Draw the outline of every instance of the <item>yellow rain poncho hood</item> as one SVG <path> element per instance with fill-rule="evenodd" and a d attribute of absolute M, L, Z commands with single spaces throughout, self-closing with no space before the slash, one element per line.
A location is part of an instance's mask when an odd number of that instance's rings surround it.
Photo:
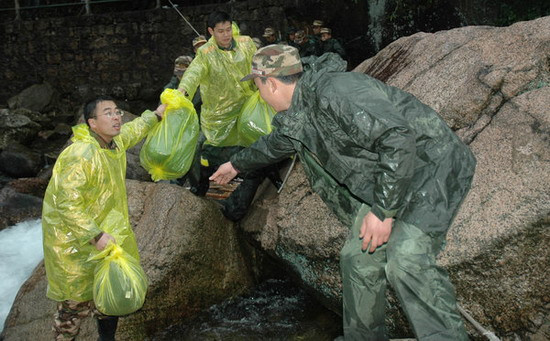
<path fill-rule="evenodd" d="M 231 146 L 240 144 L 236 124 L 242 106 L 248 98 L 253 94 L 256 89 L 252 81 L 239 82 L 243 77 L 250 73 L 252 57 L 256 50 L 256 46 L 250 37 L 233 34 L 235 48 L 229 51 L 220 49 L 217 45 L 215 40 L 212 36 L 208 42 L 199 49 L 195 58 L 184 74 L 178 88 L 187 90 L 189 98 L 193 97 L 199 85 L 203 104 L 201 108 L 201 128 L 207 139 L 207 143 L 216 146 Z"/>
<path fill-rule="evenodd" d="M 102 231 L 113 235 L 121 247 L 132 256 L 139 259 L 136 241 L 129 223 L 125 183 L 126 165 L 126 150 L 138 143 L 158 121 L 153 112 L 147 110 L 142 116 L 122 126 L 121 133 L 114 138 L 117 148 L 113 150 L 102 149 L 97 141 L 90 133 L 89 127 L 84 123 L 73 127 L 73 143 L 61 153 L 53 169 L 53 173 L 44 197 L 42 221 L 45 266 L 48 279 L 48 287 L 47 296 L 55 301 L 72 300 L 83 302 L 92 299 L 92 289 L 94 270 L 97 261 L 87 261 L 90 255 L 99 252 L 89 242 Z"/>

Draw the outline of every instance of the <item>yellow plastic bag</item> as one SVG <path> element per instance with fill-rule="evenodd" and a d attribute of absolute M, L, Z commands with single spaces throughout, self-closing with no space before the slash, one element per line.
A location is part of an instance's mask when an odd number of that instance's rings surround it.
<path fill-rule="evenodd" d="M 249 146 L 262 136 L 270 133 L 272 129 L 271 121 L 276 112 L 270 105 L 261 98 L 258 90 L 251 96 L 248 99 L 242 107 L 237 125 L 238 127 L 240 142 L 244 146 Z"/>
<path fill-rule="evenodd" d="M 122 316 L 135 312 L 143 306 L 148 286 L 147 278 L 142 268 L 137 260 L 126 252 L 117 244 L 109 243 L 102 251 L 88 260 L 100 260 L 95 269 L 93 288 L 93 299 L 97 309 L 102 313 L 111 316 Z"/>
<path fill-rule="evenodd" d="M 140 152 L 140 163 L 149 173 L 154 181 L 178 179 L 187 173 L 192 162 L 195 151 L 196 143 L 199 133 L 199 125 L 196 112 L 191 101 L 178 91 L 174 89 L 165 89 L 161 95 L 161 102 L 167 105 L 164 116 L 161 122 L 150 131 L 144 144 Z"/>

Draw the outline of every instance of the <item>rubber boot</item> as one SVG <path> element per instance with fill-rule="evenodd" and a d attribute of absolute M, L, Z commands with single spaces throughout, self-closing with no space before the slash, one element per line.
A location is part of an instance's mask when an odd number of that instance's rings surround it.
<path fill-rule="evenodd" d="M 99 336 L 97 341 L 115 341 L 115 335 L 117 327 L 118 321 L 118 317 L 114 316 L 107 316 L 109 317 L 104 317 L 100 319 L 97 319 L 98 331 Z"/>

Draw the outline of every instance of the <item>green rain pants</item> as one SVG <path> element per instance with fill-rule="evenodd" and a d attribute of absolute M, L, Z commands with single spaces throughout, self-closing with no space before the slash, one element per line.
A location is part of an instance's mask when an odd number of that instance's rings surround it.
<path fill-rule="evenodd" d="M 370 207 L 363 204 L 356 218 L 351 234 L 341 251 L 340 264 L 343 282 L 343 320 L 345 340 L 387 340 L 385 321 L 386 300 L 385 295 L 387 281 L 393 288 L 418 340 L 469 340 L 457 308 L 454 289 L 445 270 L 436 265 L 436 257 L 445 245 L 445 233 L 425 233 L 417 227 L 399 220 L 394 221 L 391 235 L 389 241 L 372 253 L 360 251 L 362 241 L 358 237 L 364 216 L 370 211 Z"/>

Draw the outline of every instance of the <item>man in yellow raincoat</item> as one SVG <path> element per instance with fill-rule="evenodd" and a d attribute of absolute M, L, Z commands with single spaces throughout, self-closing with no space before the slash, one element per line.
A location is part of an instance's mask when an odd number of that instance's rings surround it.
<path fill-rule="evenodd" d="M 200 85 L 202 103 L 200 120 L 201 128 L 206 140 L 200 151 L 202 165 L 199 183 L 191 183 L 191 190 L 195 195 L 205 196 L 209 186 L 208 178 L 218 166 L 229 160 L 230 156 L 242 149 L 237 128 L 237 122 L 241 109 L 245 102 L 257 89 L 252 81 L 238 82 L 241 78 L 248 74 L 252 58 L 256 50 L 256 45 L 249 36 L 240 35 L 229 14 L 221 11 L 215 11 L 208 17 L 208 31 L 212 37 L 196 51 L 196 56 L 183 75 L 178 88 L 182 93 L 186 93 L 191 100 Z M 227 218 L 234 221 L 238 220 L 244 216 L 255 194 L 256 190 L 265 177 L 264 170 L 242 174 L 243 182 L 231 195 L 228 199 L 220 201 L 223 207 L 222 211 Z"/>
<path fill-rule="evenodd" d="M 47 297 L 58 302 L 58 310 L 56 314 L 54 328 L 56 340 L 73 340 L 79 331 L 81 318 L 87 316 L 93 309 L 93 287 L 94 271 L 97 261 L 88 261 L 89 257 L 105 247 L 108 242 L 117 243 L 128 253 L 139 260 L 139 256 L 136 241 L 129 221 L 125 183 L 126 165 L 126 150 L 139 142 L 162 118 L 166 105 L 160 105 L 154 112 L 147 110 L 141 116 L 122 126 L 122 112 L 118 108 L 114 100 L 108 97 L 101 97 L 87 103 L 84 107 L 84 116 L 86 123 L 73 127 L 73 143 L 60 154 L 53 169 L 53 173 L 44 197 L 42 221 L 43 233 L 44 259 L 48 281 Z M 114 340 L 118 318 L 106 316 L 98 313 L 98 330 L 101 340 Z"/>

